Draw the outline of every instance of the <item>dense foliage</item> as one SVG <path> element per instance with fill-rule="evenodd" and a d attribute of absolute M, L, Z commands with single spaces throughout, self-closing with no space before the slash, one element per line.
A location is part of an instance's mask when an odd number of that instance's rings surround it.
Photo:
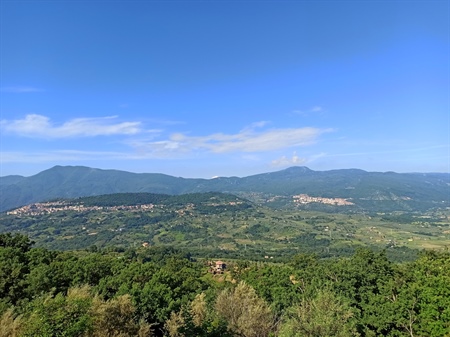
<path fill-rule="evenodd" d="M 26 236 L 0 233 L 0 337 L 13 336 L 249 336 L 413 336 L 442 337 L 450 335 L 450 253 L 431 251 L 423 253 L 414 261 L 401 264 L 392 263 L 383 252 L 375 252 L 365 249 L 359 250 L 349 258 L 321 259 L 311 254 L 298 254 L 287 263 L 254 262 L 246 260 L 229 260 L 224 274 L 212 274 L 206 260 L 194 261 L 190 255 L 175 249 L 151 247 L 122 251 L 92 249 L 83 251 L 52 251 L 42 248 L 35 248 Z"/>

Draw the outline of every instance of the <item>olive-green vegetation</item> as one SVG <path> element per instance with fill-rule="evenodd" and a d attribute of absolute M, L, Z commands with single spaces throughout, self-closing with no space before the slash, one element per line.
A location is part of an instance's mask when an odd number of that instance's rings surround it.
<path fill-rule="evenodd" d="M 42 204 L 35 204 L 10 212 L 0 214 L 0 232 L 22 233 L 36 242 L 36 246 L 60 250 L 113 247 L 122 250 L 143 245 L 186 248 L 195 256 L 224 256 L 231 258 L 259 260 L 266 257 L 274 261 L 282 262 L 299 253 L 315 253 L 320 257 L 349 256 L 362 246 L 377 250 L 385 249 L 389 258 L 400 261 L 415 259 L 419 249 L 440 249 L 448 244 L 450 237 L 449 209 L 437 208 L 426 212 L 350 213 L 322 212 L 295 208 L 277 209 L 260 205 L 233 195 L 214 192 L 170 196 L 146 193 L 124 193 L 55 201 Z"/>
<path fill-rule="evenodd" d="M 94 251 L 53 251 L 37 247 L 24 235 L 6 233 L 0 235 L 0 337 L 43 336 L 121 336 L 238 336 L 242 337 L 351 336 L 385 336 L 392 337 L 411 336 L 444 337 L 450 335 L 450 253 L 446 251 L 424 251 L 413 261 L 398 264 L 390 261 L 384 253 L 361 248 L 349 257 L 321 259 L 312 254 L 296 254 L 288 263 L 278 263 L 244 260 L 225 260 L 227 267 L 224 273 L 212 274 L 206 259 L 194 260 L 191 255 L 179 250 L 161 247 L 141 247 L 120 252 L 106 249 Z"/>

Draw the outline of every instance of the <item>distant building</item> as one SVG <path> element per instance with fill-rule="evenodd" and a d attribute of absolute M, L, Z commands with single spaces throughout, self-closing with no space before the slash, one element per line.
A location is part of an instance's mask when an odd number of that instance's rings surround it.
<path fill-rule="evenodd" d="M 222 261 L 218 260 L 220 261 L 213 262 L 209 262 L 209 267 L 210 265 L 209 272 L 210 272 L 214 274 L 222 274 L 226 268 L 226 263 Z"/>
<path fill-rule="evenodd" d="M 215 271 L 224 271 L 222 270 L 226 269 L 226 264 L 222 261 L 218 260 L 220 261 L 216 261 L 215 265 L 216 265 L 215 269 L 217 270 Z"/>

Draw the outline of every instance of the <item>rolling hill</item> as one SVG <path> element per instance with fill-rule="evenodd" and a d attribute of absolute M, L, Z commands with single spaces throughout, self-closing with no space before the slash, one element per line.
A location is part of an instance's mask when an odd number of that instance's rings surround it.
<path fill-rule="evenodd" d="M 57 250 L 86 249 L 93 246 L 109 249 L 125 249 L 138 246 L 162 246 L 182 248 L 199 256 L 211 254 L 232 257 L 262 259 L 268 258 L 281 259 L 300 253 L 314 253 L 324 257 L 339 256 L 351 254 L 359 247 L 369 247 L 380 250 L 387 249 L 392 258 L 406 259 L 416 255 L 418 249 L 443 249 L 448 245 L 450 210 L 434 210 L 429 212 L 365 214 L 351 214 L 329 213 L 291 208 L 281 210 L 259 205 L 234 195 L 216 192 L 175 195 L 147 193 L 119 193 L 69 199 L 59 199 L 48 202 L 31 204 L 0 214 L 0 233 L 19 233 L 27 235 L 39 246 Z"/>

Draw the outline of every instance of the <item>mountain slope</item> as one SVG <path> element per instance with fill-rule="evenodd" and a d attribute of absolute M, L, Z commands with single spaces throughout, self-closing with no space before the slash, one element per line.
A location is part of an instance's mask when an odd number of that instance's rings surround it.
<path fill-rule="evenodd" d="M 56 166 L 30 177 L 11 176 L 2 178 L 0 188 L 0 212 L 30 203 L 59 198 L 67 198 L 129 192 L 143 192 L 169 194 L 179 194 L 214 191 L 246 195 L 254 193 L 270 196 L 276 195 L 285 196 L 287 201 L 292 201 L 292 195 L 305 194 L 316 197 L 349 199 L 359 207 L 365 209 L 409 210 L 436 207 L 450 206 L 450 174 L 440 173 L 413 173 L 403 174 L 391 172 L 381 173 L 353 169 L 324 171 L 314 171 L 304 167 L 293 167 L 280 171 L 255 175 L 241 178 L 235 177 L 224 177 L 212 179 L 189 179 L 154 173 L 139 174 L 115 170 L 104 170 L 78 166 Z"/>
<path fill-rule="evenodd" d="M 10 175 L 8 176 L 0 177 L 0 186 L 4 185 L 8 185 L 17 183 L 24 179 L 25 179 L 25 177 L 18 175 Z"/>

